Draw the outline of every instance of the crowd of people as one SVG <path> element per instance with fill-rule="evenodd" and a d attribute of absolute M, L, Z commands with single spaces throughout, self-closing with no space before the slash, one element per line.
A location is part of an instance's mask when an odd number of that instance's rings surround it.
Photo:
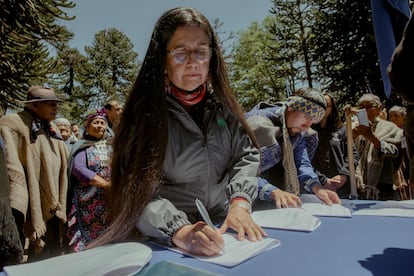
<path fill-rule="evenodd" d="M 0 191 L 0 225 L 3 235 L 0 246 L 1 266 L 22 262 L 25 243 L 29 240 L 27 254 L 29 262 L 137 237 L 142 235 L 168 246 L 176 246 L 193 254 L 209 256 L 219 254 L 224 245 L 222 234 L 230 229 L 237 233 L 238 239 L 260 240 L 268 234 L 250 216 L 257 200 L 274 201 L 276 208 L 298 207 L 302 204 L 300 194 L 307 193 L 314 194 L 325 204 L 341 204 L 341 199 L 350 197 L 350 168 L 356 169 L 359 198 L 378 200 L 411 199 L 410 176 L 412 180 L 411 145 L 403 126 L 411 109 L 400 106 L 393 106 L 388 113 L 389 121 L 380 117 L 383 107 L 379 98 L 373 94 L 363 94 L 352 110 L 363 109 L 367 112 L 368 126 L 354 122 L 352 129 L 347 129 L 333 96 L 311 88 L 301 88 L 285 100 L 273 104 L 261 102 L 248 112 L 243 111 L 231 88 L 218 38 L 208 20 L 199 11 L 189 8 L 174 8 L 164 13 L 156 23 L 148 49 L 137 77 L 124 104 L 114 100 L 109 102 L 101 109 L 89 114 L 84 121 L 82 135 L 79 125 L 64 118 L 57 118 L 59 100 L 51 88 L 36 86 L 29 88 L 23 111 L 0 118 L 0 172 L 5 182 Z M 203 202 L 214 222 L 221 225 L 217 230 L 204 222 L 196 207 L 196 198 Z M 352 134 L 352 145 L 346 138 Z"/>
<path fill-rule="evenodd" d="M 62 102 L 51 88 L 40 86 L 34 86 L 29 88 L 23 110 L 18 113 L 3 116 L 0 120 L 0 134 L 2 150 L 1 169 L 3 185 L 1 185 L 2 205 L 0 219 L 2 233 L 0 251 L 1 266 L 22 261 L 24 252 L 30 262 L 62 254 L 71 247 L 75 251 L 104 230 L 108 223 L 104 202 L 106 191 L 110 186 L 110 158 L 112 150 L 111 138 L 106 131 L 108 122 L 107 109 L 103 109 L 88 115 L 84 123 L 84 131 L 81 135 L 78 124 L 69 122 L 66 118 L 56 118 L 58 111 L 58 103 Z M 113 115 L 113 126 L 117 125 L 118 119 Z M 122 110 L 122 105 L 115 100 L 107 104 L 118 104 Z"/>

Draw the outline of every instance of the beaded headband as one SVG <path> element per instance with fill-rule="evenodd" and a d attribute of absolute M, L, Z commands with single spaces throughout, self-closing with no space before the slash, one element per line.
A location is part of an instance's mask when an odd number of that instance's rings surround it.
<path fill-rule="evenodd" d="M 304 98 L 300 96 L 290 96 L 287 101 L 287 105 L 295 110 L 300 111 L 306 114 L 311 117 L 317 122 L 321 121 L 325 114 L 326 107 L 325 107 L 318 103 L 314 102 L 309 99 Z"/>

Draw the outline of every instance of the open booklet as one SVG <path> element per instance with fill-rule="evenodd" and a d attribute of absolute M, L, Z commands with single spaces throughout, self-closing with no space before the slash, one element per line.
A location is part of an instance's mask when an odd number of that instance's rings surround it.
<path fill-rule="evenodd" d="M 252 213 L 252 217 L 255 222 L 262 227 L 266 228 L 270 228 L 288 230 L 310 232 L 315 230 L 321 223 L 320 219 L 314 216 L 308 212 L 300 208 L 286 208 L 278 209 L 274 208 L 274 209 L 255 211 Z"/>
<path fill-rule="evenodd" d="M 172 248 L 168 247 L 169 250 L 184 254 L 190 256 L 194 257 L 202 261 L 208 262 L 228 267 L 232 267 L 241 263 L 261 253 L 271 249 L 280 245 L 280 241 L 276 239 L 268 238 L 264 238 L 260 241 L 252 242 L 246 239 L 242 241 L 239 241 L 236 234 L 224 233 L 223 238 L 225 243 L 224 252 L 220 255 L 209 257 L 202 256 L 198 256 L 188 253 L 184 251 L 179 248 Z"/>
<path fill-rule="evenodd" d="M 67 275 L 104 275 L 108 276 L 129 275 L 134 275 L 140 271 L 148 262 L 152 256 L 152 250 L 147 246 L 140 243 L 132 242 L 112 244 L 74 253 L 63 255 L 40 261 L 35 262 L 3 267 L 7 275 L 40 275 L 44 276 Z"/>

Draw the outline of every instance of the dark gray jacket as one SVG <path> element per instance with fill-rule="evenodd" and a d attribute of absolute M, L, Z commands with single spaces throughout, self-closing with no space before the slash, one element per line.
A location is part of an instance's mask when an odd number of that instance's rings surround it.
<path fill-rule="evenodd" d="M 185 224 L 189 224 L 201 220 L 196 208 L 195 199 L 200 199 L 205 205 L 213 219 L 222 219 L 227 215 L 228 201 L 235 197 L 243 197 L 252 202 L 257 196 L 258 179 L 256 176 L 260 159 L 258 150 L 252 146 L 251 142 L 244 130 L 236 119 L 215 100 L 211 95 L 205 104 L 202 128 L 198 126 L 188 112 L 173 99 L 167 96 L 169 112 L 168 121 L 168 142 L 166 155 L 164 163 L 164 178 L 159 190 L 159 198 L 148 205 L 144 211 L 137 224 L 138 229 L 144 234 L 168 243 L 175 231 Z"/>

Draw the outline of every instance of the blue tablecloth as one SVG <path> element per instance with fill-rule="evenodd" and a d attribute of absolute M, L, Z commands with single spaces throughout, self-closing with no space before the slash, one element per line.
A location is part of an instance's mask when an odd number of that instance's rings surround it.
<path fill-rule="evenodd" d="M 224 275 L 272 275 L 347 275 L 373 275 L 377 276 L 386 275 L 414 275 L 414 218 L 383 217 L 367 216 L 354 216 L 350 218 L 321 217 L 321 226 L 311 233 L 266 229 L 269 236 L 281 240 L 281 245 L 232 268 L 228 268 L 204 262 L 172 252 L 152 244 L 153 256 L 149 264 L 151 266 L 161 261 L 166 260 Z M 353 201 L 359 206 L 368 202 Z"/>
<path fill-rule="evenodd" d="M 170 251 L 162 247 L 149 243 L 147 244 L 153 249 L 152 258 L 142 272 L 147 271 L 162 261 L 168 261 L 223 275 L 255 275 L 259 276 L 270 275 L 292 276 L 299 275 L 338 276 L 342 275 L 351 276 L 369 275 L 380 276 L 387 276 L 414 275 L 414 218 L 367 216 L 355 216 L 351 218 L 320 217 L 322 224 L 311 233 L 290 231 L 266 229 L 268 235 L 281 241 L 281 245 L 232 268 L 225 267 L 205 262 Z M 366 207 L 376 203 L 364 201 L 353 201 L 357 207 Z M 184 275 L 194 275 L 193 271 Z M 6 276 L 1 271 L 0 276 Z"/>

